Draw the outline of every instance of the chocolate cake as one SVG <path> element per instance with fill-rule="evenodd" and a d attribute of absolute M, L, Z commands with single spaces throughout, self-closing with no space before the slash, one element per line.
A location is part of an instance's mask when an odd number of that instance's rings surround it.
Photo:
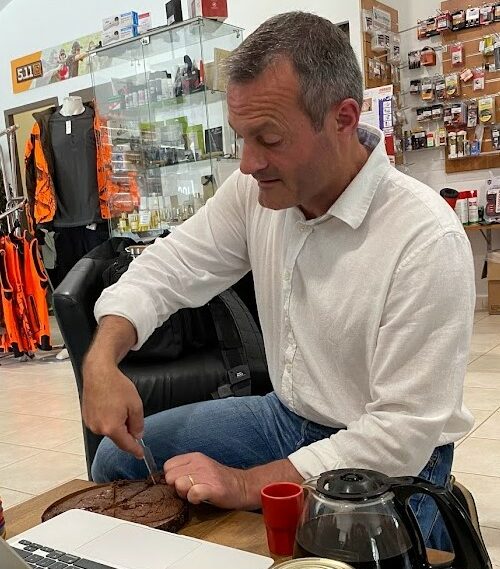
<path fill-rule="evenodd" d="M 42 514 L 42 521 L 46 521 L 70 509 L 81 509 L 171 532 L 177 532 L 187 521 L 188 508 L 186 501 L 178 497 L 175 491 L 161 478 L 154 486 L 151 480 L 133 481 L 119 481 L 108 484 L 103 484 L 77 492 L 55 502 Z"/>

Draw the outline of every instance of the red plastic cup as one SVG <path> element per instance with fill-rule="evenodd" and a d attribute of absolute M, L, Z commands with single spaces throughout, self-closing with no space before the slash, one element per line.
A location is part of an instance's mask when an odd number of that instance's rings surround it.
<path fill-rule="evenodd" d="M 262 508 L 267 535 L 268 544 L 270 552 L 277 555 L 287 556 L 292 555 L 293 551 L 296 531 L 300 515 L 303 509 L 304 495 L 302 486 L 294 483 L 287 482 L 271 483 L 264 487 L 261 491 Z"/>

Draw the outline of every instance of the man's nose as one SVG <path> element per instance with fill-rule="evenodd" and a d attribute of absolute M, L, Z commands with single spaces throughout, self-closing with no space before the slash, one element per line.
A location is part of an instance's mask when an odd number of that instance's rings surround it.
<path fill-rule="evenodd" d="M 242 155 L 240 165 L 240 170 L 243 174 L 252 175 L 267 168 L 268 164 L 263 152 L 258 149 L 255 145 L 245 143 L 243 144 Z"/>

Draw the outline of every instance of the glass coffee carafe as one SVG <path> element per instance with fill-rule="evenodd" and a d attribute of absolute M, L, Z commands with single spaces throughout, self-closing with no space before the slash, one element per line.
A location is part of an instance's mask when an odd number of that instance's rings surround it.
<path fill-rule="evenodd" d="M 467 514 L 459 503 L 447 489 L 437 487 L 422 479 L 410 477 L 400 478 L 391 478 L 373 471 L 357 469 L 347 469 L 327 472 L 304 483 L 305 501 L 296 536 L 294 557 L 320 557 L 341 561 L 357 569 L 402 569 L 429 568 L 424 541 L 415 518 L 409 506 L 409 499 L 416 494 L 428 494 L 436 501 L 453 544 L 455 555 L 453 562 L 444 566 L 459 569 L 491 569 L 491 563 L 481 538 L 475 530 Z"/>

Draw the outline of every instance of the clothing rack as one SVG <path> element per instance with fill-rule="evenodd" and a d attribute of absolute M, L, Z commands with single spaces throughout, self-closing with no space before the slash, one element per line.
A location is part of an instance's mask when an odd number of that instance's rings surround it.
<path fill-rule="evenodd" d="M 1 146 L 0 149 L 0 166 L 1 164 L 6 200 L 6 211 L 0 214 L 0 220 L 7 219 L 7 227 L 9 232 L 14 228 L 16 221 L 20 223 L 20 211 L 26 206 L 28 199 L 24 191 L 22 196 L 18 196 L 17 172 L 16 155 L 16 132 L 20 127 L 17 125 L 13 125 L 1 131 L 0 132 L 0 138 L 6 135 L 9 152 L 9 162 L 11 178 L 10 184 L 7 177 L 6 161 Z"/>

